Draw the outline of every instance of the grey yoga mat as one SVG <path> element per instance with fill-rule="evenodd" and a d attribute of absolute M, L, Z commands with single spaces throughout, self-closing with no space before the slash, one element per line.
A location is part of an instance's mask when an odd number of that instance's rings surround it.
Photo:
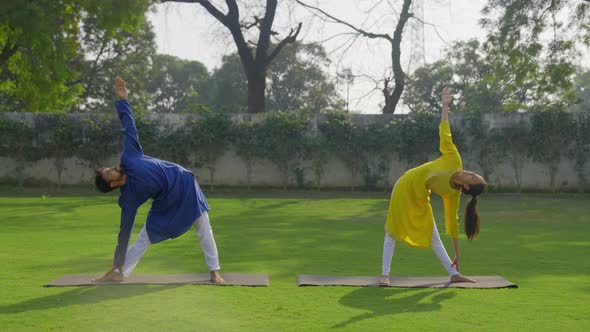
<path fill-rule="evenodd" d="M 200 284 L 217 285 L 210 282 L 210 274 L 179 274 L 157 275 L 133 275 L 120 282 L 92 282 L 93 279 L 100 277 L 100 275 L 66 275 L 54 280 L 45 286 L 85 286 L 108 285 L 145 284 Z M 219 285 L 246 286 L 269 286 L 269 279 L 267 274 L 240 274 L 222 273 L 225 283 Z"/>
<path fill-rule="evenodd" d="M 475 279 L 478 283 L 449 283 L 449 277 L 390 277 L 391 287 L 416 288 L 517 288 L 518 286 L 500 276 L 469 276 L 469 278 Z M 375 276 L 337 276 L 315 275 L 298 275 L 297 280 L 298 286 L 379 286 L 379 277 Z"/>

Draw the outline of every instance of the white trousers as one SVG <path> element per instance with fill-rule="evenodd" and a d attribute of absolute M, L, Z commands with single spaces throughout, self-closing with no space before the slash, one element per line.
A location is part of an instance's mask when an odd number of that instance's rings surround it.
<path fill-rule="evenodd" d="M 193 224 L 203 252 L 206 263 L 210 271 L 220 270 L 218 253 L 209 220 L 208 213 L 204 212 Z M 145 224 L 132 246 L 127 249 L 125 260 L 122 270 L 123 276 L 128 277 L 133 272 L 140 259 L 147 250 L 151 243 L 150 243 Z"/>
<path fill-rule="evenodd" d="M 452 265 L 452 262 L 446 251 L 442 242 L 439 235 L 436 225 L 433 220 L 433 228 L 431 240 L 431 246 L 439 260 L 446 270 L 450 277 L 459 273 Z M 390 272 L 391 262 L 393 256 L 395 244 L 395 240 L 387 232 L 385 235 L 383 250 L 382 267 L 382 275 L 389 275 Z"/>

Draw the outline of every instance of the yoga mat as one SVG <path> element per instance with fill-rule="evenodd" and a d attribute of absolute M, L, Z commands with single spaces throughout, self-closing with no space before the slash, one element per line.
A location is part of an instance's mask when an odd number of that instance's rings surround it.
<path fill-rule="evenodd" d="M 66 275 L 54 280 L 45 286 L 49 287 L 54 286 L 84 286 L 107 285 L 145 284 L 200 284 L 230 286 L 269 286 L 269 279 L 267 274 L 240 274 L 222 273 L 221 276 L 226 282 L 222 284 L 215 284 L 210 282 L 210 274 L 180 274 L 158 275 L 133 275 L 120 282 L 91 282 L 102 275 Z"/>
<path fill-rule="evenodd" d="M 469 278 L 477 280 L 477 283 L 449 283 L 449 277 L 390 277 L 391 285 L 388 287 L 417 288 L 517 288 L 518 286 L 500 276 L 469 276 Z M 314 275 L 297 275 L 297 282 L 299 286 L 379 286 L 379 277 L 373 276 L 336 276 Z"/>

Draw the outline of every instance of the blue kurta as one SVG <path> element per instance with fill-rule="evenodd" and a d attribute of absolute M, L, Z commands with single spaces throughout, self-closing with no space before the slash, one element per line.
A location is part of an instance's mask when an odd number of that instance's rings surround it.
<path fill-rule="evenodd" d="M 115 103 L 122 126 L 121 130 L 124 135 L 123 148 L 120 164 L 124 169 L 127 177 L 125 185 L 120 188 L 119 206 L 121 207 L 121 220 L 117 246 L 115 251 L 114 266 L 119 268 L 123 265 L 137 210 L 143 203 L 152 198 L 153 202 L 146 221 L 146 229 L 151 243 L 156 243 L 179 236 L 186 232 L 196 220 L 205 212 L 210 210 L 205 198 L 192 172 L 179 165 L 147 156 L 143 154 L 129 102 L 125 100 L 120 100 Z"/>

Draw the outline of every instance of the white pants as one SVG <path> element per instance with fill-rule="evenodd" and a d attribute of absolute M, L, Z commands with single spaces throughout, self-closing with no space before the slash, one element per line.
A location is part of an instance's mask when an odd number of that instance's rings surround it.
<path fill-rule="evenodd" d="M 451 276 L 458 274 L 457 270 L 452 266 L 452 262 L 446 251 L 442 242 L 439 235 L 436 225 L 433 220 L 433 228 L 431 242 L 431 246 L 439 260 L 446 270 L 450 277 Z M 391 262 L 393 256 L 395 244 L 395 240 L 386 232 L 384 242 L 382 264 L 382 275 L 389 275 L 390 272 Z"/>
<path fill-rule="evenodd" d="M 206 263 L 210 271 L 220 270 L 220 268 L 217 249 L 207 212 L 204 212 L 193 224 L 203 252 Z M 127 277 L 130 275 L 138 263 L 140 259 L 147 250 L 151 243 L 150 243 L 145 224 L 137 238 L 131 247 L 129 247 L 126 253 L 125 260 L 122 270 L 123 275 Z"/>

